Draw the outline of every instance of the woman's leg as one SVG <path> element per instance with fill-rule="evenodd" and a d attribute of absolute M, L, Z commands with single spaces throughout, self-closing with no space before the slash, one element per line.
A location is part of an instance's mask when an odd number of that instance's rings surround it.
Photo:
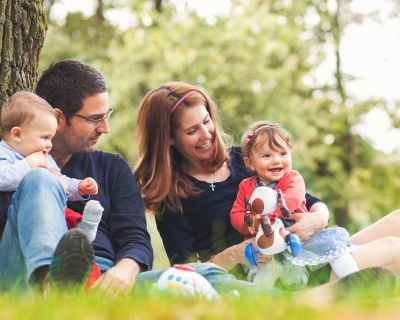
<path fill-rule="evenodd" d="M 299 303 L 304 307 L 304 305 L 310 305 L 319 308 L 326 308 L 336 301 L 338 298 L 345 299 L 352 296 L 360 297 L 360 292 L 368 292 L 368 300 L 373 299 L 370 301 L 397 298 L 398 287 L 400 282 L 400 277 L 391 271 L 381 267 L 370 267 L 348 275 L 336 281 L 331 282 L 312 288 L 297 292 L 294 302 Z"/>
<path fill-rule="evenodd" d="M 359 246 L 356 251 L 351 254 L 351 256 L 354 260 L 360 270 L 373 267 L 382 267 L 387 269 L 399 275 L 400 275 L 400 238 L 392 236 L 379 239 Z M 333 281 L 338 279 L 338 277 L 332 270 L 330 280 Z"/>
<path fill-rule="evenodd" d="M 352 255 L 358 266 L 361 269 L 359 270 L 371 267 L 382 267 L 390 270 L 400 276 L 400 238 L 392 236 L 376 240 L 360 246 L 357 249 Z"/>
<path fill-rule="evenodd" d="M 354 235 L 350 237 L 350 242 L 357 245 L 361 245 L 380 239 L 391 236 L 400 237 L 400 210 L 396 210 L 382 218 L 373 224 L 363 229 Z"/>

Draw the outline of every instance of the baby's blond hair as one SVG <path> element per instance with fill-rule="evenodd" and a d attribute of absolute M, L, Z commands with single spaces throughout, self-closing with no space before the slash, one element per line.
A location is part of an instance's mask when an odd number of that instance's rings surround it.
<path fill-rule="evenodd" d="M 39 114 L 47 113 L 57 117 L 56 111 L 52 108 L 48 102 L 35 94 L 27 91 L 21 91 L 12 95 L 4 104 L 1 110 L 0 123 L 0 133 L 3 139 L 7 139 L 13 127 L 18 127 L 29 124 Z"/>

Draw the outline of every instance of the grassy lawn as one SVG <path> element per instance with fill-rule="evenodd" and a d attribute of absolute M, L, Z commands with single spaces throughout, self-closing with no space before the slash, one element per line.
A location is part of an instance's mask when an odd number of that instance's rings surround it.
<path fill-rule="evenodd" d="M 57 319 L 73 320 L 80 319 L 94 320 L 111 319 L 158 319 L 162 320 L 175 319 L 181 320 L 204 319 L 223 319 L 229 320 L 244 319 L 248 320 L 259 319 L 273 320 L 278 319 L 290 320 L 295 319 L 309 320 L 318 319 L 325 319 L 340 320 L 344 319 L 357 320 L 382 319 L 386 320 L 400 318 L 400 298 L 385 299 L 382 288 L 369 287 L 361 289 L 355 288 L 350 292 L 343 292 L 341 297 L 326 301 L 325 293 L 315 292 L 309 295 L 302 293 L 277 297 L 265 294 L 255 294 L 251 296 L 241 296 L 235 299 L 227 297 L 222 297 L 221 301 L 209 301 L 201 299 L 178 296 L 173 297 L 156 295 L 144 292 L 139 295 L 113 298 L 92 293 L 79 292 L 75 293 L 62 293 L 53 291 L 45 298 L 39 295 L 35 295 L 31 292 L 19 293 L 0 293 L 0 320 L 11 320 L 32 319 L 36 320 Z M 148 219 L 148 227 L 150 232 L 155 253 L 154 269 L 168 268 L 169 264 L 153 219 Z"/>
<path fill-rule="evenodd" d="M 235 299 L 223 297 L 221 301 L 210 301 L 180 296 L 165 296 L 151 295 L 146 292 L 139 296 L 131 296 L 115 298 L 88 293 L 59 293 L 53 292 L 46 298 L 32 293 L 6 294 L 0 295 L 0 320 L 41 319 L 142 319 L 226 319 L 230 320 L 241 319 L 283 319 L 287 320 L 294 319 L 341 319 L 361 320 L 376 319 L 395 319 L 399 317 L 400 311 L 400 301 L 396 299 L 381 300 L 376 292 L 367 294 L 351 295 L 332 302 L 328 304 L 320 304 L 317 300 L 304 302 L 315 299 L 297 295 L 276 297 L 261 295 L 251 297 L 243 296 Z"/>

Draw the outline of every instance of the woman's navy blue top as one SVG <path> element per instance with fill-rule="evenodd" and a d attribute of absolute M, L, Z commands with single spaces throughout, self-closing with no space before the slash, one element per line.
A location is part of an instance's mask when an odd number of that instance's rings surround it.
<path fill-rule="evenodd" d="M 246 168 L 242 156 L 241 147 L 233 147 L 229 150 L 230 156 L 230 160 L 228 164 L 231 172 L 230 176 L 224 181 L 215 183 L 215 189 L 213 192 L 209 183 L 195 179 L 194 177 L 188 175 L 195 187 L 203 191 L 199 194 L 182 200 L 183 214 L 166 210 L 162 213 L 161 218 L 156 221 L 158 230 L 160 234 L 168 257 L 171 265 L 179 263 L 192 262 L 199 260 L 203 262 L 208 261 L 213 254 L 217 254 L 234 245 L 241 243 L 245 238 L 233 228 L 230 222 L 230 212 L 237 195 L 239 189 L 239 185 L 242 180 L 252 175 Z M 313 204 L 322 201 L 306 193 L 307 207 L 308 211 Z"/>

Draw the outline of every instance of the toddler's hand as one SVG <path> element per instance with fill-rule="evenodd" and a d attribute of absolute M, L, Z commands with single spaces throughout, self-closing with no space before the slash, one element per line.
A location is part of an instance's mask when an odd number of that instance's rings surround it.
<path fill-rule="evenodd" d="M 256 215 L 252 217 L 252 223 L 253 223 L 252 227 L 249 227 L 249 230 L 252 235 L 257 233 L 258 232 L 258 228 L 260 223 L 261 216 L 260 214 L 256 214 Z"/>
<path fill-rule="evenodd" d="M 96 195 L 98 192 L 98 186 L 95 180 L 94 179 L 89 177 L 90 178 L 86 178 L 79 183 L 78 189 L 80 196 L 88 194 L 91 195 Z"/>
<path fill-rule="evenodd" d="M 42 151 L 37 151 L 39 152 L 35 152 L 26 157 L 25 159 L 28 163 L 31 169 L 39 167 L 46 168 L 48 168 L 47 162 L 44 155 Z"/>

